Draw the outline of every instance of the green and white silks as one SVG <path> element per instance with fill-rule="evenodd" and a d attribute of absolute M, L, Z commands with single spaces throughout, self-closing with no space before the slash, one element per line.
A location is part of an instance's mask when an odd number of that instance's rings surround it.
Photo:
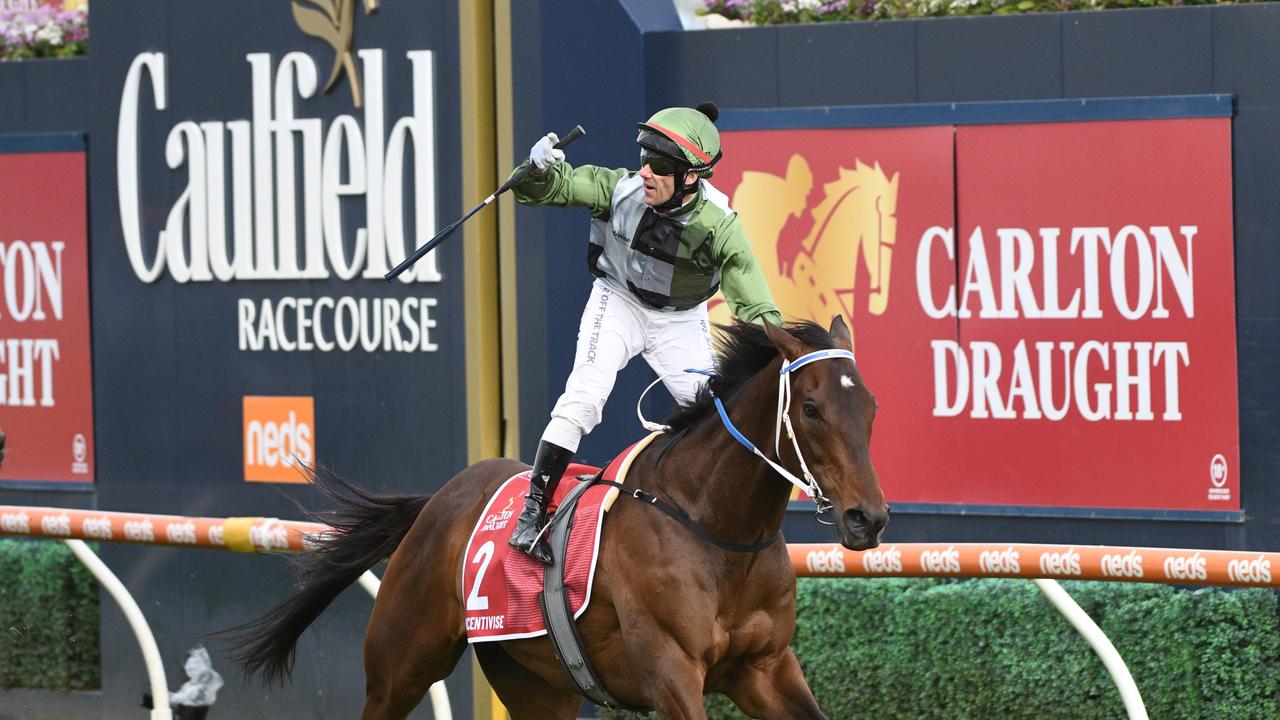
<path fill-rule="evenodd" d="M 542 175 L 532 174 L 512 191 L 522 204 L 585 207 L 593 217 L 588 248 L 589 270 L 618 291 L 627 292 L 650 307 L 663 310 L 685 310 L 699 306 L 720 288 L 733 313 L 741 320 L 758 323 L 762 317 L 776 323 L 782 320 L 750 245 L 725 195 L 701 179 L 696 197 L 669 215 L 661 215 L 644 203 L 643 182 L 636 172 L 588 165 L 575 167 L 559 162 Z"/>

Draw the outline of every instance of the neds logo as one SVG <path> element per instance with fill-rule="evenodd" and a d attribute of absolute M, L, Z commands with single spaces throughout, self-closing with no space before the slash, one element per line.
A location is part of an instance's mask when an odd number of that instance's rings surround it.
<path fill-rule="evenodd" d="M 902 553 L 895 545 L 886 549 L 865 551 L 862 557 L 864 569 L 868 574 L 903 573 Z"/>
<path fill-rule="evenodd" d="M 1243 583 L 1266 584 L 1272 583 L 1271 562 L 1262 554 L 1251 560 L 1237 559 L 1229 561 L 1228 568 L 1228 576 L 1232 581 Z"/>
<path fill-rule="evenodd" d="M 1039 564 L 1041 572 L 1049 576 L 1080 576 L 1082 571 L 1080 554 L 1072 548 L 1060 553 L 1046 552 L 1041 554 Z"/>
<path fill-rule="evenodd" d="M 1133 577 L 1140 578 L 1144 577 L 1143 558 L 1136 550 L 1132 550 L 1127 554 L 1104 554 L 1101 559 L 1101 569 L 1104 575 L 1112 577 Z"/>
<path fill-rule="evenodd" d="M 26 534 L 30 533 L 30 518 L 24 510 L 17 513 L 6 513 L 0 514 L 0 529 L 7 533 L 22 534 Z"/>
<path fill-rule="evenodd" d="M 263 550 L 281 550 L 288 549 L 287 528 L 277 520 L 269 520 L 264 523 L 251 527 L 249 531 L 250 540 L 254 547 Z"/>
<path fill-rule="evenodd" d="M 314 403 L 312 397 L 281 397 L 245 396 L 244 401 L 244 476 L 246 481 L 263 482 L 306 483 L 306 478 L 299 465 L 309 465 L 315 462 L 314 435 Z"/>
<path fill-rule="evenodd" d="M 925 572 L 932 574 L 955 574 L 961 572 L 960 553 L 954 546 L 949 546 L 944 550 L 931 551 L 927 550 L 922 552 L 920 556 L 920 565 Z"/>
<path fill-rule="evenodd" d="M 1002 550 L 993 550 L 983 551 L 979 557 L 979 565 L 982 572 L 994 574 L 1017 574 L 1021 572 L 1020 555 L 1011 545 Z"/>
<path fill-rule="evenodd" d="M 57 515 L 52 515 L 44 516 L 41 520 L 41 528 L 42 534 L 52 536 L 71 536 L 71 522 L 69 516 L 65 513 Z"/>
<path fill-rule="evenodd" d="M 1165 560 L 1163 566 L 1164 573 L 1167 578 L 1181 580 L 1207 580 L 1207 560 L 1197 552 L 1189 557 L 1180 556 L 1170 557 Z"/>
<path fill-rule="evenodd" d="M 827 551 L 815 550 L 808 553 L 806 557 L 806 566 L 810 572 L 817 573 L 842 574 L 846 569 L 842 549 L 834 547 Z"/>

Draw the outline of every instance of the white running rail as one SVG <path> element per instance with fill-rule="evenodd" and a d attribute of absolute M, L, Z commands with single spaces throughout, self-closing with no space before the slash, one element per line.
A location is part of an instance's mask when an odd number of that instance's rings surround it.
<path fill-rule="evenodd" d="M 140 645 L 151 686 L 153 708 L 150 715 L 151 720 L 172 720 L 173 716 L 169 703 L 169 692 L 163 666 L 156 642 L 147 622 L 134 599 L 125 586 L 103 561 L 80 539 L 64 539 L 63 541 L 77 558 L 84 564 L 115 600 L 122 610 Z"/>
<path fill-rule="evenodd" d="M 244 552 L 309 551 L 313 537 L 332 529 L 322 524 L 261 517 L 212 518 L 39 507 L 0 505 L 0 536 L 19 536 L 62 540 L 112 595 L 124 612 L 142 649 L 152 687 L 154 709 L 150 720 L 172 720 L 167 684 L 155 640 L 137 604 L 117 577 L 86 544 L 83 540 L 125 542 L 163 546 L 212 547 Z M 444 682 L 436 682 L 429 689 L 435 720 L 454 720 Z M 371 571 L 366 571 L 357 581 L 375 599 L 381 582 Z M 127 531 L 130 524 L 145 526 L 149 531 L 143 535 Z"/>
<path fill-rule="evenodd" d="M 1129 720 L 1148 720 L 1148 715 L 1140 694 L 1131 674 L 1119 653 L 1106 635 L 1093 620 L 1055 580 L 1042 578 L 1032 580 L 1048 599 L 1088 642 L 1107 669 L 1120 693 Z"/>

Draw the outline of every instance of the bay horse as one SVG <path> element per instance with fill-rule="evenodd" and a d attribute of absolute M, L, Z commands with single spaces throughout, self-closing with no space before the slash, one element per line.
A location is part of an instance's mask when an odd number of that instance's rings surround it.
<path fill-rule="evenodd" d="M 854 550 L 876 547 L 889 513 L 868 451 L 876 405 L 852 358 L 849 328 L 836 316 L 829 331 L 812 323 L 723 326 L 716 369 L 693 403 L 676 411 L 667 431 L 635 456 L 625 481 L 676 506 L 707 531 L 728 543 L 756 544 L 779 533 L 792 485 L 780 478 L 769 462 L 813 478 L 817 497 L 832 512 L 840 543 Z M 662 719 L 706 719 L 703 694 L 722 692 L 753 718 L 825 719 L 789 646 L 796 620 L 795 573 L 782 541 L 752 553 L 723 550 L 651 507 L 619 497 L 604 522 L 591 604 L 577 622 L 587 656 L 610 694 L 629 706 L 653 708 Z M 376 495 L 329 475 L 348 492 L 327 488 L 341 507 L 319 518 L 337 529 L 322 539 L 318 551 L 300 556 L 300 592 L 267 615 L 240 628 L 245 644 L 238 658 L 248 674 L 261 673 L 267 682 L 288 677 L 297 638 L 331 601 L 366 570 L 390 556 L 365 637 L 366 720 L 406 718 L 434 682 L 448 677 L 467 645 L 461 568 L 467 540 L 492 492 L 528 466 L 511 459 L 488 459 L 469 466 L 431 497 Z M 472 645 L 486 677 L 514 720 L 574 719 L 583 699 L 560 663 L 547 636 Z M 773 435 L 776 441 L 758 457 L 733 438 L 715 405 L 718 397 L 739 434 L 758 443 Z M 776 442 L 783 404 L 779 383 L 788 383 L 791 400 L 784 404 L 796 441 Z M 783 375 L 783 367 L 811 354 L 802 367 Z"/>

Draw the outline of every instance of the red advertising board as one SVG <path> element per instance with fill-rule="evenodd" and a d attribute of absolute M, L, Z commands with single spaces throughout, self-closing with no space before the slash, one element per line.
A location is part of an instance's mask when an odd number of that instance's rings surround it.
<path fill-rule="evenodd" d="M 872 452 L 890 502 L 1231 512 L 1240 509 L 1229 119 L 1209 118 L 865 129 L 726 131 L 725 158 L 712 181 L 730 196 L 746 227 L 785 315 L 828 323 L 835 313 L 852 319 L 858 362 L 880 405 Z"/>
<path fill-rule="evenodd" d="M 90 325 L 89 313 L 85 157 L 84 152 L 34 152 L 30 153 L 0 153 L 0 428 L 7 434 L 6 455 L 0 470 L 0 480 L 88 482 L 94 478 Z"/>

